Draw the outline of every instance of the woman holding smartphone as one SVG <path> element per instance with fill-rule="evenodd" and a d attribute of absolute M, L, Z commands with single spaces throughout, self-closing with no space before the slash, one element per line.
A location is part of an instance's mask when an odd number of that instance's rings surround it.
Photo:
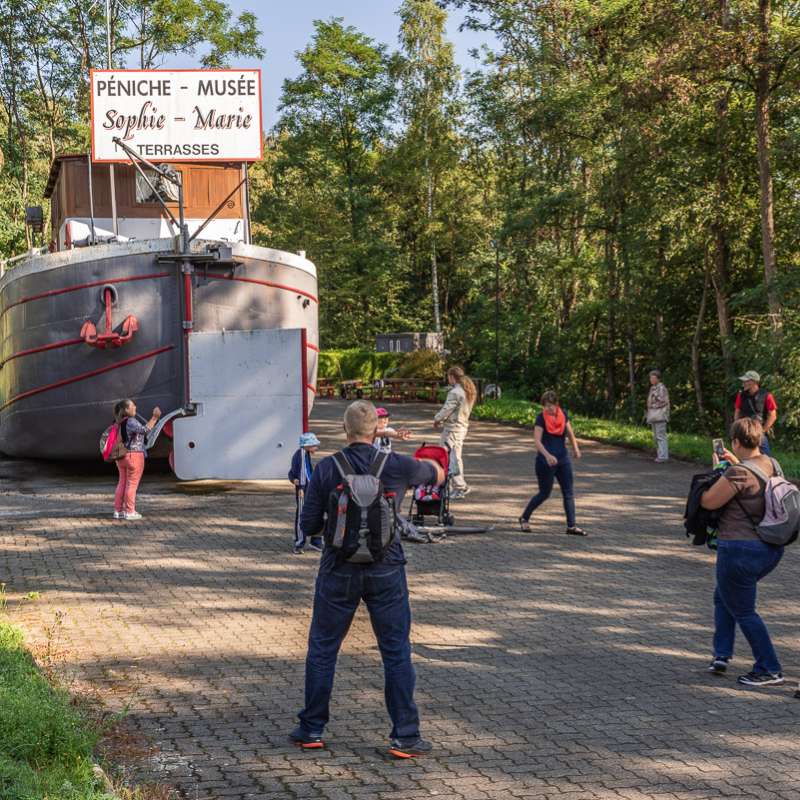
<path fill-rule="evenodd" d="M 729 463 L 722 476 L 702 495 L 701 502 L 705 509 L 722 509 L 719 523 L 714 600 L 714 630 L 712 659 L 707 671 L 716 674 L 725 674 L 734 651 L 735 632 L 737 625 L 750 645 L 754 660 L 751 671 L 737 678 L 739 684 L 754 687 L 781 685 L 784 681 L 781 666 L 766 625 L 756 609 L 757 584 L 776 568 L 782 557 L 784 548 L 760 540 L 757 527 L 765 512 L 765 486 L 770 477 L 780 473 L 778 463 L 760 451 L 763 430 L 760 421 L 743 417 L 734 423 L 731 432 L 732 450 L 725 449 L 721 440 L 714 440 L 714 463 L 723 460 Z"/>
<path fill-rule="evenodd" d="M 560 407 L 558 395 L 555 391 L 549 390 L 542 395 L 541 402 L 543 410 L 535 420 L 534 437 L 537 454 L 535 462 L 535 468 L 538 484 L 538 493 L 532 497 L 518 521 L 522 532 L 531 532 L 529 521 L 531 514 L 550 497 L 556 479 L 559 483 L 562 493 L 567 525 L 566 533 L 570 535 L 587 536 L 586 532 L 576 525 L 576 519 L 572 465 L 566 446 L 568 438 L 576 458 L 580 459 L 581 453 L 567 413 Z"/>

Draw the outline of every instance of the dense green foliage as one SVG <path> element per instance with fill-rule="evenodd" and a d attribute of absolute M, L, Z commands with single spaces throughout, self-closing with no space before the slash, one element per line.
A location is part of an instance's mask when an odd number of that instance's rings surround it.
<path fill-rule="evenodd" d="M 390 371 L 394 371 L 402 360 L 402 354 L 394 353 L 377 353 L 373 351 L 353 348 L 340 350 L 328 350 L 320 352 L 318 364 L 318 377 L 323 379 L 340 380 L 355 380 L 372 381 L 382 378 Z"/>
<path fill-rule="evenodd" d="M 320 269 L 324 346 L 370 345 L 376 331 L 435 328 L 434 288 L 451 357 L 485 378 L 495 373 L 495 265 L 499 262 L 499 372 L 505 387 L 534 392 L 556 385 L 570 405 L 593 415 L 640 420 L 650 368 L 661 367 L 672 394 L 674 427 L 707 432 L 722 431 L 742 370 L 756 368 L 779 399 L 782 436 L 796 438 L 800 430 L 800 386 L 796 381 L 800 344 L 797 322 L 800 192 L 799 5 L 779 0 L 761 5 L 737 0 L 613 0 L 451 1 L 469 13 L 468 24 L 492 32 L 494 45 L 483 52 L 483 69 L 455 78 L 440 10 L 432 0 L 406 0 L 401 6 L 397 56 L 336 19 L 320 25 L 301 59 L 302 77 L 286 83 L 283 106 L 261 177 L 260 235 L 277 247 L 307 250 Z"/>
<path fill-rule="evenodd" d="M 572 415 L 572 423 L 577 436 L 617 445 L 654 452 L 653 436 L 649 426 L 579 415 Z M 500 400 L 487 400 L 473 408 L 472 417 L 476 419 L 501 421 L 532 428 L 541 406 L 525 400 L 504 398 Z M 669 431 L 669 450 L 673 457 L 711 464 L 711 442 L 707 436 Z M 789 477 L 800 480 L 800 454 L 788 450 L 778 445 L 774 448 L 774 454 Z"/>
<path fill-rule="evenodd" d="M 91 727 L 71 705 L 69 697 L 65 692 L 53 688 L 39 672 L 23 644 L 21 632 L 11 624 L 0 622 L 0 797 L 10 800 L 36 800 L 50 798 L 61 800 L 111 800 L 92 773 L 91 755 L 97 737 Z"/>
<path fill-rule="evenodd" d="M 355 380 L 372 381 L 387 377 L 441 380 L 445 370 L 444 364 L 440 356 L 432 351 L 416 351 L 408 353 L 388 352 L 377 353 L 371 350 L 353 348 L 341 350 L 325 350 L 320 353 L 318 364 L 318 378 L 336 380 Z"/>
<path fill-rule="evenodd" d="M 730 416 L 739 373 L 756 368 L 779 400 L 779 434 L 786 441 L 800 441 L 800 331 L 797 311 L 800 287 L 800 6 L 795 0 L 398 0 L 398 46 L 375 42 L 337 17 L 317 22 L 309 45 L 298 54 L 299 74 L 284 84 L 279 117 L 267 138 L 266 158 L 252 169 L 253 228 L 257 241 L 290 251 L 305 250 L 320 270 L 321 341 L 325 348 L 372 347 L 376 331 L 443 329 L 451 361 L 462 361 L 471 373 L 491 380 L 497 370 L 505 388 L 538 394 L 555 385 L 570 406 L 593 416 L 639 421 L 642 413 L 649 369 L 660 366 L 673 399 L 674 428 L 718 434 Z M 86 147 L 86 68 L 103 60 L 103 4 L 84 0 L 0 0 L 0 135 L 4 167 L 0 181 L 0 251 L 7 255 L 26 247 L 21 208 L 39 196 L 52 152 Z M 114 4 L 115 60 L 150 67 L 171 53 L 194 51 L 208 65 L 259 52 L 253 17 L 244 13 L 235 22 L 221 0 L 133 0 Z M 467 12 L 467 25 L 489 33 L 479 69 L 462 75 L 444 33 L 448 7 Z"/>

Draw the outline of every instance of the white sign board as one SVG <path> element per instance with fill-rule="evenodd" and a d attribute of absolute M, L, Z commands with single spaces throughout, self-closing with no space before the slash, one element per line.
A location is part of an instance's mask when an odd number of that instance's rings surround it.
<path fill-rule="evenodd" d="M 97 162 L 128 162 L 128 156 L 112 141 L 116 137 L 149 161 L 256 161 L 262 156 L 261 70 L 91 70 L 92 159 Z"/>

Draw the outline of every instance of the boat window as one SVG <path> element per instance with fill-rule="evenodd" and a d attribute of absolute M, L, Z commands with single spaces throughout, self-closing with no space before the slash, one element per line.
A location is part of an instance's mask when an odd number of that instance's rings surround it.
<path fill-rule="evenodd" d="M 167 202 L 178 202 L 178 187 L 173 183 L 165 178 L 161 172 L 151 169 L 142 169 L 157 191 L 162 201 Z M 136 202 L 141 204 L 158 203 L 159 199 L 142 175 L 137 170 L 136 177 Z M 162 165 L 162 172 L 168 172 L 177 174 L 177 171 L 167 165 Z"/>

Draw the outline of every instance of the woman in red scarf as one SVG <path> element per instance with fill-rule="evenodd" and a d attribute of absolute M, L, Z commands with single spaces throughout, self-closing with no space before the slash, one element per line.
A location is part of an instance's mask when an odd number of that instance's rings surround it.
<path fill-rule="evenodd" d="M 584 536 L 585 532 L 576 525 L 573 475 L 571 461 L 565 444 L 568 437 L 576 458 L 580 459 L 581 453 L 568 416 L 560 407 L 557 394 L 553 391 L 546 391 L 541 399 L 543 410 L 538 416 L 535 423 L 534 436 L 537 453 L 535 468 L 539 490 L 531 499 L 519 520 L 520 529 L 524 532 L 530 532 L 529 520 L 532 513 L 549 498 L 556 479 L 561 488 L 567 521 L 566 534 Z"/>

